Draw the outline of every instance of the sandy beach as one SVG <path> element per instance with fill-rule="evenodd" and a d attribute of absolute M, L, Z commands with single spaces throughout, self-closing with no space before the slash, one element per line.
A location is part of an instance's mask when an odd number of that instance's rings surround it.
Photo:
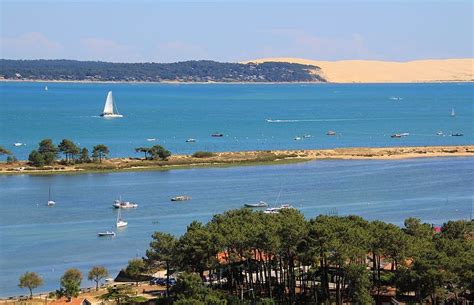
<path fill-rule="evenodd" d="M 145 160 L 137 158 L 114 158 L 105 160 L 101 163 L 91 163 L 72 165 L 63 165 L 59 164 L 52 166 L 40 168 L 35 168 L 28 165 L 26 161 L 20 161 L 13 164 L 0 163 L 0 174 L 50 174 L 104 172 L 126 171 L 161 170 L 191 168 L 229 166 L 258 165 L 266 165 L 308 161 L 313 160 L 358 160 L 362 159 L 369 160 L 394 160 L 414 158 L 439 157 L 461 157 L 474 156 L 474 145 L 462 145 L 458 146 L 439 146 L 405 147 L 365 148 L 344 148 L 313 150 L 284 150 L 262 151 L 223 152 L 215 153 L 212 157 L 196 158 L 189 155 L 173 155 L 166 161 Z"/>
<path fill-rule="evenodd" d="M 445 82 L 468 81 L 474 81 L 474 58 L 456 59 L 444 59 L 422 60 L 403 62 L 377 61 L 371 60 L 320 61 L 307 59 L 283 57 L 277 57 L 273 58 L 266 58 L 251 60 L 243 63 L 253 62 L 257 63 L 268 62 L 285 62 L 319 66 L 322 70 L 317 72 L 329 82 L 338 83 L 386 83 L 399 82 L 403 83 L 424 82 Z"/>

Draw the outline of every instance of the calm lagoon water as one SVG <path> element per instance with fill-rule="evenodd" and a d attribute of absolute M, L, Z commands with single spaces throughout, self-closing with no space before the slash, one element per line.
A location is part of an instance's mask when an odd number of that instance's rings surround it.
<path fill-rule="evenodd" d="M 133 151 L 135 147 L 159 144 L 176 153 L 191 153 L 198 150 L 229 151 L 264 149 L 288 149 L 372 146 L 445 145 L 474 143 L 474 83 L 426 84 L 304 84 L 278 85 L 218 84 L 210 85 L 188 84 L 96 84 L 48 83 L 48 91 L 44 90 L 45 83 L 0 83 L 0 145 L 11 149 L 19 159 L 25 159 L 42 138 L 51 138 L 57 143 L 64 138 L 71 139 L 81 146 L 90 147 L 102 143 L 109 147 L 112 156 L 140 156 Z M 125 118 L 108 120 L 99 117 L 104 105 L 108 90 L 112 90 L 119 110 Z M 464 137 L 436 136 L 436 131 L 442 131 L 446 134 L 463 133 Z M 390 134 L 407 132 L 410 136 L 399 139 L 391 139 Z M 331 138 L 325 135 L 328 130 L 335 130 L 339 135 Z M 309 134 L 314 136 L 297 142 L 293 138 Z M 224 138 L 209 137 L 214 132 L 224 133 Z M 197 143 L 185 143 L 188 138 L 197 138 Z M 269 124 L 266 119 L 287 121 Z M 13 147 L 15 142 L 25 143 L 27 146 Z M 452 107 L 456 110 L 456 117 L 450 117 Z M 157 142 L 146 142 L 151 138 L 156 138 Z"/>
<path fill-rule="evenodd" d="M 148 172 L 45 176 L 0 176 L 0 295 L 4 296 L 25 293 L 16 286 L 19 275 L 26 271 L 36 271 L 46 279 L 42 290 L 56 289 L 61 275 L 67 268 L 77 267 L 85 273 L 94 264 L 106 265 L 114 276 L 132 257 L 144 255 L 154 231 L 164 231 L 178 235 L 183 233 L 187 225 L 194 220 L 206 222 L 216 213 L 242 207 L 243 203 L 264 200 L 274 205 L 281 189 L 280 203 L 290 202 L 309 218 L 320 214 L 336 212 L 340 215 L 355 214 L 370 219 L 379 219 L 401 225 L 406 217 L 419 217 L 425 222 L 439 224 L 450 219 L 468 219 L 472 210 L 474 194 L 474 158 L 435 158 L 391 161 L 366 160 L 362 161 L 316 161 L 300 164 L 248 167 L 180 170 Z M 98 238 L 96 233 L 113 228 L 117 212 L 110 206 L 118 196 L 139 203 L 138 209 L 124 211 L 123 215 L 129 223 L 129 227 L 118 231 L 116 238 Z M 170 203 L 169 198 L 179 194 L 191 195 L 193 200 L 181 203 Z M 50 185 L 56 206 L 51 209 L 46 206 Z M 85 280 L 84 285 L 93 285 Z"/>
<path fill-rule="evenodd" d="M 436 158 L 390 161 L 373 160 L 357 161 L 320 161 L 297 164 L 251 167 L 195 169 L 149 172 L 44 176 L 0 176 L 0 297 L 28 293 L 17 287 L 18 278 L 24 271 L 36 271 L 44 277 L 46 283 L 40 290 L 46 291 L 58 288 L 60 275 L 68 268 L 75 267 L 86 273 L 91 266 L 98 264 L 106 266 L 113 277 L 132 257 L 144 255 L 154 231 L 158 230 L 180 235 L 192 220 L 207 222 L 214 214 L 240 207 L 246 202 L 266 201 L 274 205 L 280 191 L 279 203 L 290 202 L 309 218 L 322 213 L 355 214 L 370 219 L 379 219 L 401 225 L 406 217 L 418 217 L 426 222 L 440 224 L 450 219 L 467 219 L 471 216 L 474 194 L 474 158 Z M 108 145 L 112 156 L 139 156 L 132 151 L 138 146 L 161 144 L 175 153 L 189 153 L 199 150 L 225 151 L 234 150 L 319 148 L 365 146 L 436 145 L 474 144 L 474 85 L 470 83 L 456 84 L 286 85 L 206 85 L 128 84 L 73 84 L 47 83 L 49 91 L 44 91 L 45 83 L 0 83 L 0 145 L 12 150 L 18 158 L 24 159 L 40 140 L 49 137 L 57 143 L 63 138 L 70 138 L 80 145 L 88 147 L 101 143 Z M 119 231 L 115 238 L 97 238 L 97 232 L 112 229 L 117 213 L 110 205 L 119 197 L 139 203 L 139 208 L 122 212 L 130 226 Z M 97 116 L 101 112 L 108 89 L 112 90 L 123 119 L 105 120 Z M 191 201 L 173 204 L 168 198 L 184 193 L 193 197 Z M 465 133 L 463 137 L 435 136 L 436 131 Z M 46 206 L 50 186 L 56 206 L 51 209 Z M 409 132 L 410 136 L 399 139 L 389 138 L 392 133 Z M 295 141 L 293 137 L 311 134 L 311 138 Z M 339 133 L 335 138 L 324 134 L 331 129 Z M 209 137 L 214 132 L 225 133 L 223 138 Z M 266 119 L 290 121 L 269 124 Z M 198 139 L 196 143 L 184 143 L 190 137 Z M 25 142 L 27 146 L 13 147 L 15 142 Z M 449 117 L 452 107 L 456 112 L 456 117 Z M 146 138 L 158 138 L 157 142 L 147 142 Z M 93 284 L 85 280 L 83 284 L 89 286 Z"/>

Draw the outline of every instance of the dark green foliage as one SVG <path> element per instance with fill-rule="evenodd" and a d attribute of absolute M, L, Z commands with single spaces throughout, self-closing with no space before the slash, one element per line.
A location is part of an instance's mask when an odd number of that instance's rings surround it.
<path fill-rule="evenodd" d="M 172 304 L 192 304 L 215 305 L 225 305 L 226 303 L 224 296 L 220 292 L 211 289 L 205 286 L 201 279 L 197 274 L 189 273 L 184 272 L 180 274 L 177 280 L 177 284 L 173 287 L 171 291 L 176 298 L 176 301 Z"/>
<path fill-rule="evenodd" d="M 43 139 L 39 144 L 38 150 L 33 150 L 30 154 L 28 159 L 31 165 L 38 167 L 41 167 L 45 165 L 49 165 L 53 164 L 57 157 L 58 151 L 57 147 L 53 143 L 51 139 Z"/>
<path fill-rule="evenodd" d="M 107 289 L 107 293 L 103 294 L 98 297 L 101 300 L 105 301 L 109 301 L 113 300 L 118 305 L 124 304 L 128 304 L 134 301 L 135 296 L 135 292 L 134 291 L 130 286 L 126 285 L 121 285 L 123 286 L 109 287 Z"/>
<path fill-rule="evenodd" d="M 0 147 L 0 155 L 11 155 L 11 151 L 10 151 L 6 149 L 1 146 Z"/>
<path fill-rule="evenodd" d="M 80 148 L 74 144 L 71 140 L 65 139 L 64 138 L 58 146 L 59 152 L 63 153 L 64 154 L 66 158 L 66 162 L 69 162 L 70 160 L 74 160 L 80 152 Z"/>
<path fill-rule="evenodd" d="M 90 162 L 89 151 L 87 148 L 82 148 L 80 152 L 79 162 L 84 163 Z"/>
<path fill-rule="evenodd" d="M 33 150 L 29 155 L 28 160 L 30 164 L 37 167 L 41 167 L 45 165 L 45 162 L 43 154 L 39 153 L 37 150 Z"/>
<path fill-rule="evenodd" d="M 197 158 L 207 158 L 215 156 L 216 155 L 212 152 L 204 151 L 198 151 L 194 153 L 193 152 L 192 157 Z"/>
<path fill-rule="evenodd" d="M 203 82 L 303 82 L 326 81 L 316 73 L 310 73 L 310 70 L 320 70 L 315 66 L 278 62 L 268 62 L 259 64 L 251 63 L 246 64 L 232 63 L 221 63 L 207 60 L 172 63 L 117 63 L 82 61 L 66 60 L 10 60 L 2 59 L 0 63 L 0 74 L 7 79 L 18 79 L 16 72 L 21 75 L 20 79 L 53 80 L 80 80 L 103 81 L 136 81 L 153 82 L 168 81 Z"/>
<path fill-rule="evenodd" d="M 129 260 L 128 265 L 125 270 L 125 274 L 130 278 L 135 280 L 137 284 L 137 286 L 141 276 L 146 270 L 146 267 L 145 262 L 141 259 L 136 258 L 134 259 Z"/>
<path fill-rule="evenodd" d="M 92 158 L 100 163 L 102 162 L 102 158 L 103 159 L 109 154 L 109 150 L 106 145 L 100 144 L 93 147 Z"/>
<path fill-rule="evenodd" d="M 166 160 L 171 156 L 171 152 L 167 150 L 163 147 L 159 145 L 155 145 L 149 149 L 149 153 L 150 155 L 153 160 L 158 160 L 158 159 L 162 160 Z"/>
<path fill-rule="evenodd" d="M 62 277 L 61 277 L 60 281 L 61 289 L 62 287 L 61 293 L 69 299 L 73 297 L 77 297 L 79 295 L 81 282 L 83 277 L 81 272 L 77 269 L 76 268 L 72 268 L 67 270 L 66 270 Z"/>
<path fill-rule="evenodd" d="M 6 162 L 9 164 L 14 163 L 18 161 L 16 157 L 14 155 L 11 155 L 7 156 Z"/>
<path fill-rule="evenodd" d="M 208 288 L 227 290 L 229 304 L 239 303 L 230 300 L 243 298 L 258 304 L 264 299 L 273 300 L 280 304 L 311 304 L 334 303 L 373 304 L 380 297 L 387 286 L 396 288 L 397 292 L 418 302 L 430 298 L 433 303 L 441 302 L 454 295 L 458 302 L 469 300 L 474 287 L 474 223 L 466 221 L 450 221 L 443 226 L 441 233 L 435 233 L 431 227 L 414 218 L 407 219 L 404 228 L 378 221 L 369 222 L 357 216 L 338 217 L 321 215 L 307 221 L 298 210 L 284 210 L 277 214 L 266 214 L 245 209 L 240 209 L 218 214 L 206 225 L 196 222 L 191 223 L 178 241 L 169 234 L 156 232 L 147 254 L 147 263 L 153 268 L 160 265 L 172 266 L 175 271 L 193 272 L 182 277 L 182 281 L 171 291 L 177 299 L 177 304 L 212 304 L 202 298 L 203 290 L 201 279 L 208 272 L 212 274 Z M 388 263 L 392 268 L 382 268 Z"/>

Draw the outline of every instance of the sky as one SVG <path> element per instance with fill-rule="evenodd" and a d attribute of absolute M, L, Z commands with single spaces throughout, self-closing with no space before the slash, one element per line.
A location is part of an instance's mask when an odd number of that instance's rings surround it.
<path fill-rule="evenodd" d="M 33 0 L 0 0 L 1 19 L 0 58 L 13 59 L 68 59 L 119 62 L 170 62 L 205 59 L 227 62 L 236 62 L 266 57 L 295 57 L 318 60 L 347 60 L 354 59 L 404 61 L 423 59 L 473 58 L 474 42 L 474 0 L 440 0 L 436 1 L 412 0 L 374 0 L 370 1 L 340 0 L 284 1 L 280 0 L 206 1 L 179 0 L 159 1 L 137 0 L 133 1 L 89 0 L 84 1 L 70 0 L 59 1 Z"/>

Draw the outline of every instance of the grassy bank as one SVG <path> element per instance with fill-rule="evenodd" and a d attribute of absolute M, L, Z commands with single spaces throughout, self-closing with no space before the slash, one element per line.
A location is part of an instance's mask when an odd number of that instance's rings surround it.
<path fill-rule="evenodd" d="M 347 148 L 316 150 L 289 150 L 267 151 L 225 152 L 207 154 L 183 155 L 173 155 L 167 161 L 151 160 L 146 160 L 138 158 L 116 158 L 104 160 L 100 163 L 63 164 L 57 163 L 52 166 L 38 167 L 31 167 L 25 160 L 9 164 L 0 162 L 0 174 L 8 175 L 21 174 L 40 175 L 102 173 L 138 171 L 158 171 L 178 169 L 243 166 L 249 166 L 282 164 L 302 162 L 313 160 L 333 160 L 337 159 L 348 160 L 368 160 L 372 159 L 383 160 L 391 160 L 426 157 L 459 157 L 474 156 L 474 145 L 463 145 L 459 146 L 433 146 L 419 147 Z"/>

